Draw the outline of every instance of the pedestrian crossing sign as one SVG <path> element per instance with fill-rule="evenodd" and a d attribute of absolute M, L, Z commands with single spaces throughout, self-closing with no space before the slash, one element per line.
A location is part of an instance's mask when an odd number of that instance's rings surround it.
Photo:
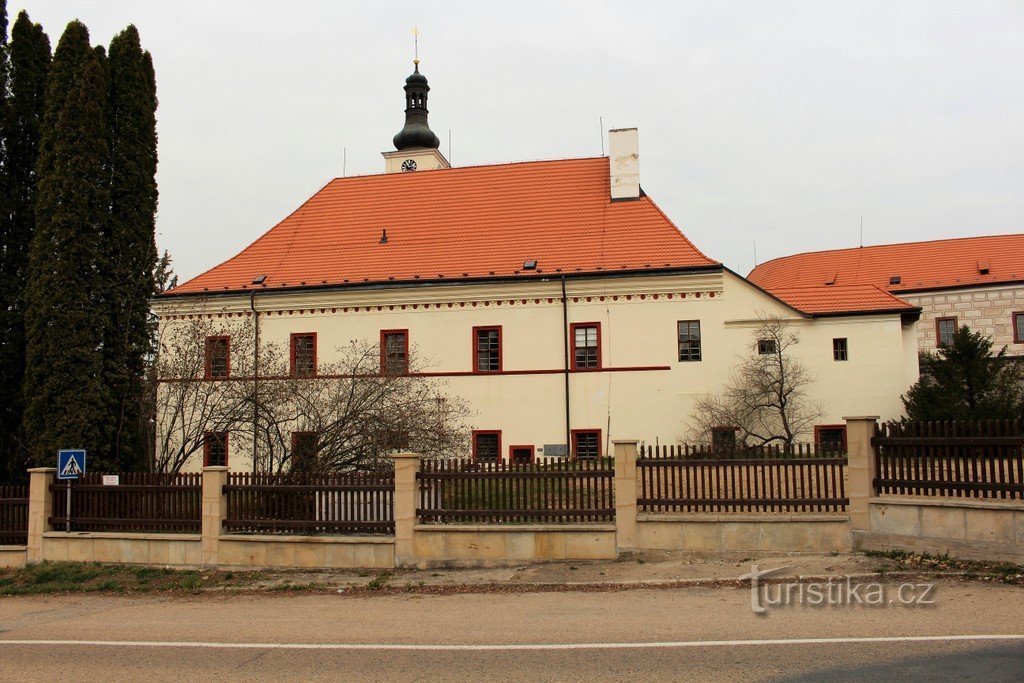
<path fill-rule="evenodd" d="M 76 479 L 84 475 L 86 468 L 86 452 L 83 448 L 78 450 L 58 450 L 58 464 L 57 479 L 63 480 Z"/>

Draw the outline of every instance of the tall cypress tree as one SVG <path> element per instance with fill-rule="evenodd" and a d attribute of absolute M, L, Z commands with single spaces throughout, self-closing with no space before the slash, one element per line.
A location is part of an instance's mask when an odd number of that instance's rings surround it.
<path fill-rule="evenodd" d="M 110 403 L 103 380 L 103 336 L 108 324 L 98 304 L 104 296 L 98 274 L 101 267 L 100 249 L 109 218 L 110 199 L 109 186 L 108 100 L 109 85 L 100 54 L 90 47 L 88 31 L 79 21 L 69 23 L 55 51 L 49 74 L 38 167 L 39 174 L 35 233 L 31 244 L 26 299 L 26 355 L 24 432 L 36 464 L 51 464 L 58 448 L 83 447 L 100 456 L 92 461 L 96 469 L 112 468 L 112 464 L 104 455 L 104 411 Z"/>
<path fill-rule="evenodd" d="M 24 287 L 28 269 L 28 254 L 35 223 L 36 175 L 35 170 L 40 139 L 40 128 L 50 55 L 49 39 L 39 24 L 33 24 L 23 10 L 12 27 L 10 46 L 10 92 L 6 122 L 4 172 L 6 201 L 0 215 L 0 480 L 18 480 L 24 477 L 27 454 L 20 434 L 23 408 L 22 387 L 25 365 L 24 315 L 25 310 Z"/>
<path fill-rule="evenodd" d="M 111 41 L 108 58 L 110 87 L 110 126 L 111 214 L 104 242 L 104 259 L 107 265 L 103 274 L 108 284 L 107 308 L 110 323 L 104 341 L 105 381 L 111 392 L 107 429 L 113 458 L 124 470 L 143 467 L 146 451 L 143 433 L 140 429 L 144 366 L 150 343 L 147 331 L 148 301 L 154 290 L 153 272 L 156 264 L 155 221 L 157 202 L 156 170 L 157 158 L 155 78 L 149 53 L 142 50 L 137 28 L 130 25 Z"/>

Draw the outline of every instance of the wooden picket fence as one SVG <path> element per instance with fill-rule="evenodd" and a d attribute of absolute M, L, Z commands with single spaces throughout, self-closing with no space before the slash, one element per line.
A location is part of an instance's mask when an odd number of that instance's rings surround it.
<path fill-rule="evenodd" d="M 848 458 L 836 449 L 823 449 L 811 444 L 798 444 L 789 450 L 773 446 L 757 448 L 727 448 L 698 445 L 643 445 L 637 463 L 637 477 L 639 481 L 638 510 L 645 512 L 729 513 L 754 512 L 836 512 L 845 510 L 849 502 L 845 491 L 844 472 Z"/>
<path fill-rule="evenodd" d="M 394 534 L 394 471 L 377 473 L 327 474 L 290 473 L 277 475 L 269 474 L 229 473 L 224 490 L 227 500 L 226 518 L 223 523 L 224 529 L 231 533 L 263 534 L 268 533 L 299 534 Z"/>
<path fill-rule="evenodd" d="M 19 486 L 7 485 L 9 486 L 0 486 L 0 545 L 23 545 L 27 544 L 29 495 L 27 485 Z"/>
<path fill-rule="evenodd" d="M 879 494 L 955 497 L 1014 500 L 1024 499 L 1024 428 L 1021 421 L 980 421 L 920 422 L 880 425 L 872 442 L 875 452 L 877 475 L 874 484 Z"/>
<path fill-rule="evenodd" d="M 470 459 L 423 460 L 418 474 L 419 494 L 418 519 L 424 523 L 536 524 L 564 524 L 615 521 L 614 469 L 610 458 L 593 460 L 562 460 L 543 463 L 477 463 Z"/>
<path fill-rule="evenodd" d="M 70 483 L 61 480 L 50 485 L 54 503 L 48 523 L 63 532 L 70 522 L 70 531 L 199 533 L 201 529 L 201 502 L 202 474 L 120 473 L 118 485 L 103 485 L 102 474 L 97 473 L 70 482 L 71 504 L 70 521 L 67 515 L 67 497 Z"/>

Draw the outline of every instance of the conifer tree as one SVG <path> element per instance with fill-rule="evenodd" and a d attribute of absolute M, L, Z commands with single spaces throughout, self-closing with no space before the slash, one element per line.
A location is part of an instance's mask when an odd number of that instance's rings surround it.
<path fill-rule="evenodd" d="M 29 246 L 34 229 L 34 210 L 36 191 L 36 167 L 47 73 L 50 59 L 50 41 L 39 24 L 33 24 L 23 10 L 13 25 L 8 51 L 10 62 L 7 110 L 3 125 L 4 153 L 3 163 L 4 197 L 0 214 L 0 481 L 23 479 L 27 456 L 20 430 L 23 410 L 22 389 L 25 361 L 24 322 L 24 287 L 27 274 Z"/>
<path fill-rule="evenodd" d="M 34 463 L 51 464 L 58 448 L 89 448 L 92 469 L 109 469 L 113 466 L 105 449 L 103 430 L 104 412 L 110 402 L 103 380 L 103 339 L 108 323 L 99 304 L 104 296 L 98 273 L 103 267 L 100 248 L 109 218 L 110 197 L 109 188 L 108 97 L 109 85 L 100 53 L 90 47 L 87 28 L 77 20 L 69 23 L 56 48 L 49 74 L 39 157 L 35 231 L 30 250 L 28 280 L 26 290 L 26 355 L 24 432 Z"/>
<path fill-rule="evenodd" d="M 144 467 L 146 451 L 143 434 L 138 427 L 146 359 L 150 344 L 147 326 L 149 297 L 154 293 L 154 270 L 157 259 L 155 240 L 155 217 L 157 201 L 156 171 L 157 159 L 155 79 L 149 54 L 142 50 L 137 28 L 129 26 L 111 41 L 108 59 L 110 86 L 110 127 L 111 214 L 103 245 L 105 267 L 101 274 L 107 286 L 106 308 L 110 323 L 104 339 L 105 382 L 111 391 L 112 404 L 108 407 L 106 428 L 113 458 L 124 470 Z"/>

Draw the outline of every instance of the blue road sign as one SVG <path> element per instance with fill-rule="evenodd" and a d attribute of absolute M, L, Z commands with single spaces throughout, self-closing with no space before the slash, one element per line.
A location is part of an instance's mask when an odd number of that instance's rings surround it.
<path fill-rule="evenodd" d="M 57 479 L 63 480 L 80 478 L 86 471 L 86 451 L 83 449 L 75 449 L 73 450 L 58 450 L 58 458 Z"/>

